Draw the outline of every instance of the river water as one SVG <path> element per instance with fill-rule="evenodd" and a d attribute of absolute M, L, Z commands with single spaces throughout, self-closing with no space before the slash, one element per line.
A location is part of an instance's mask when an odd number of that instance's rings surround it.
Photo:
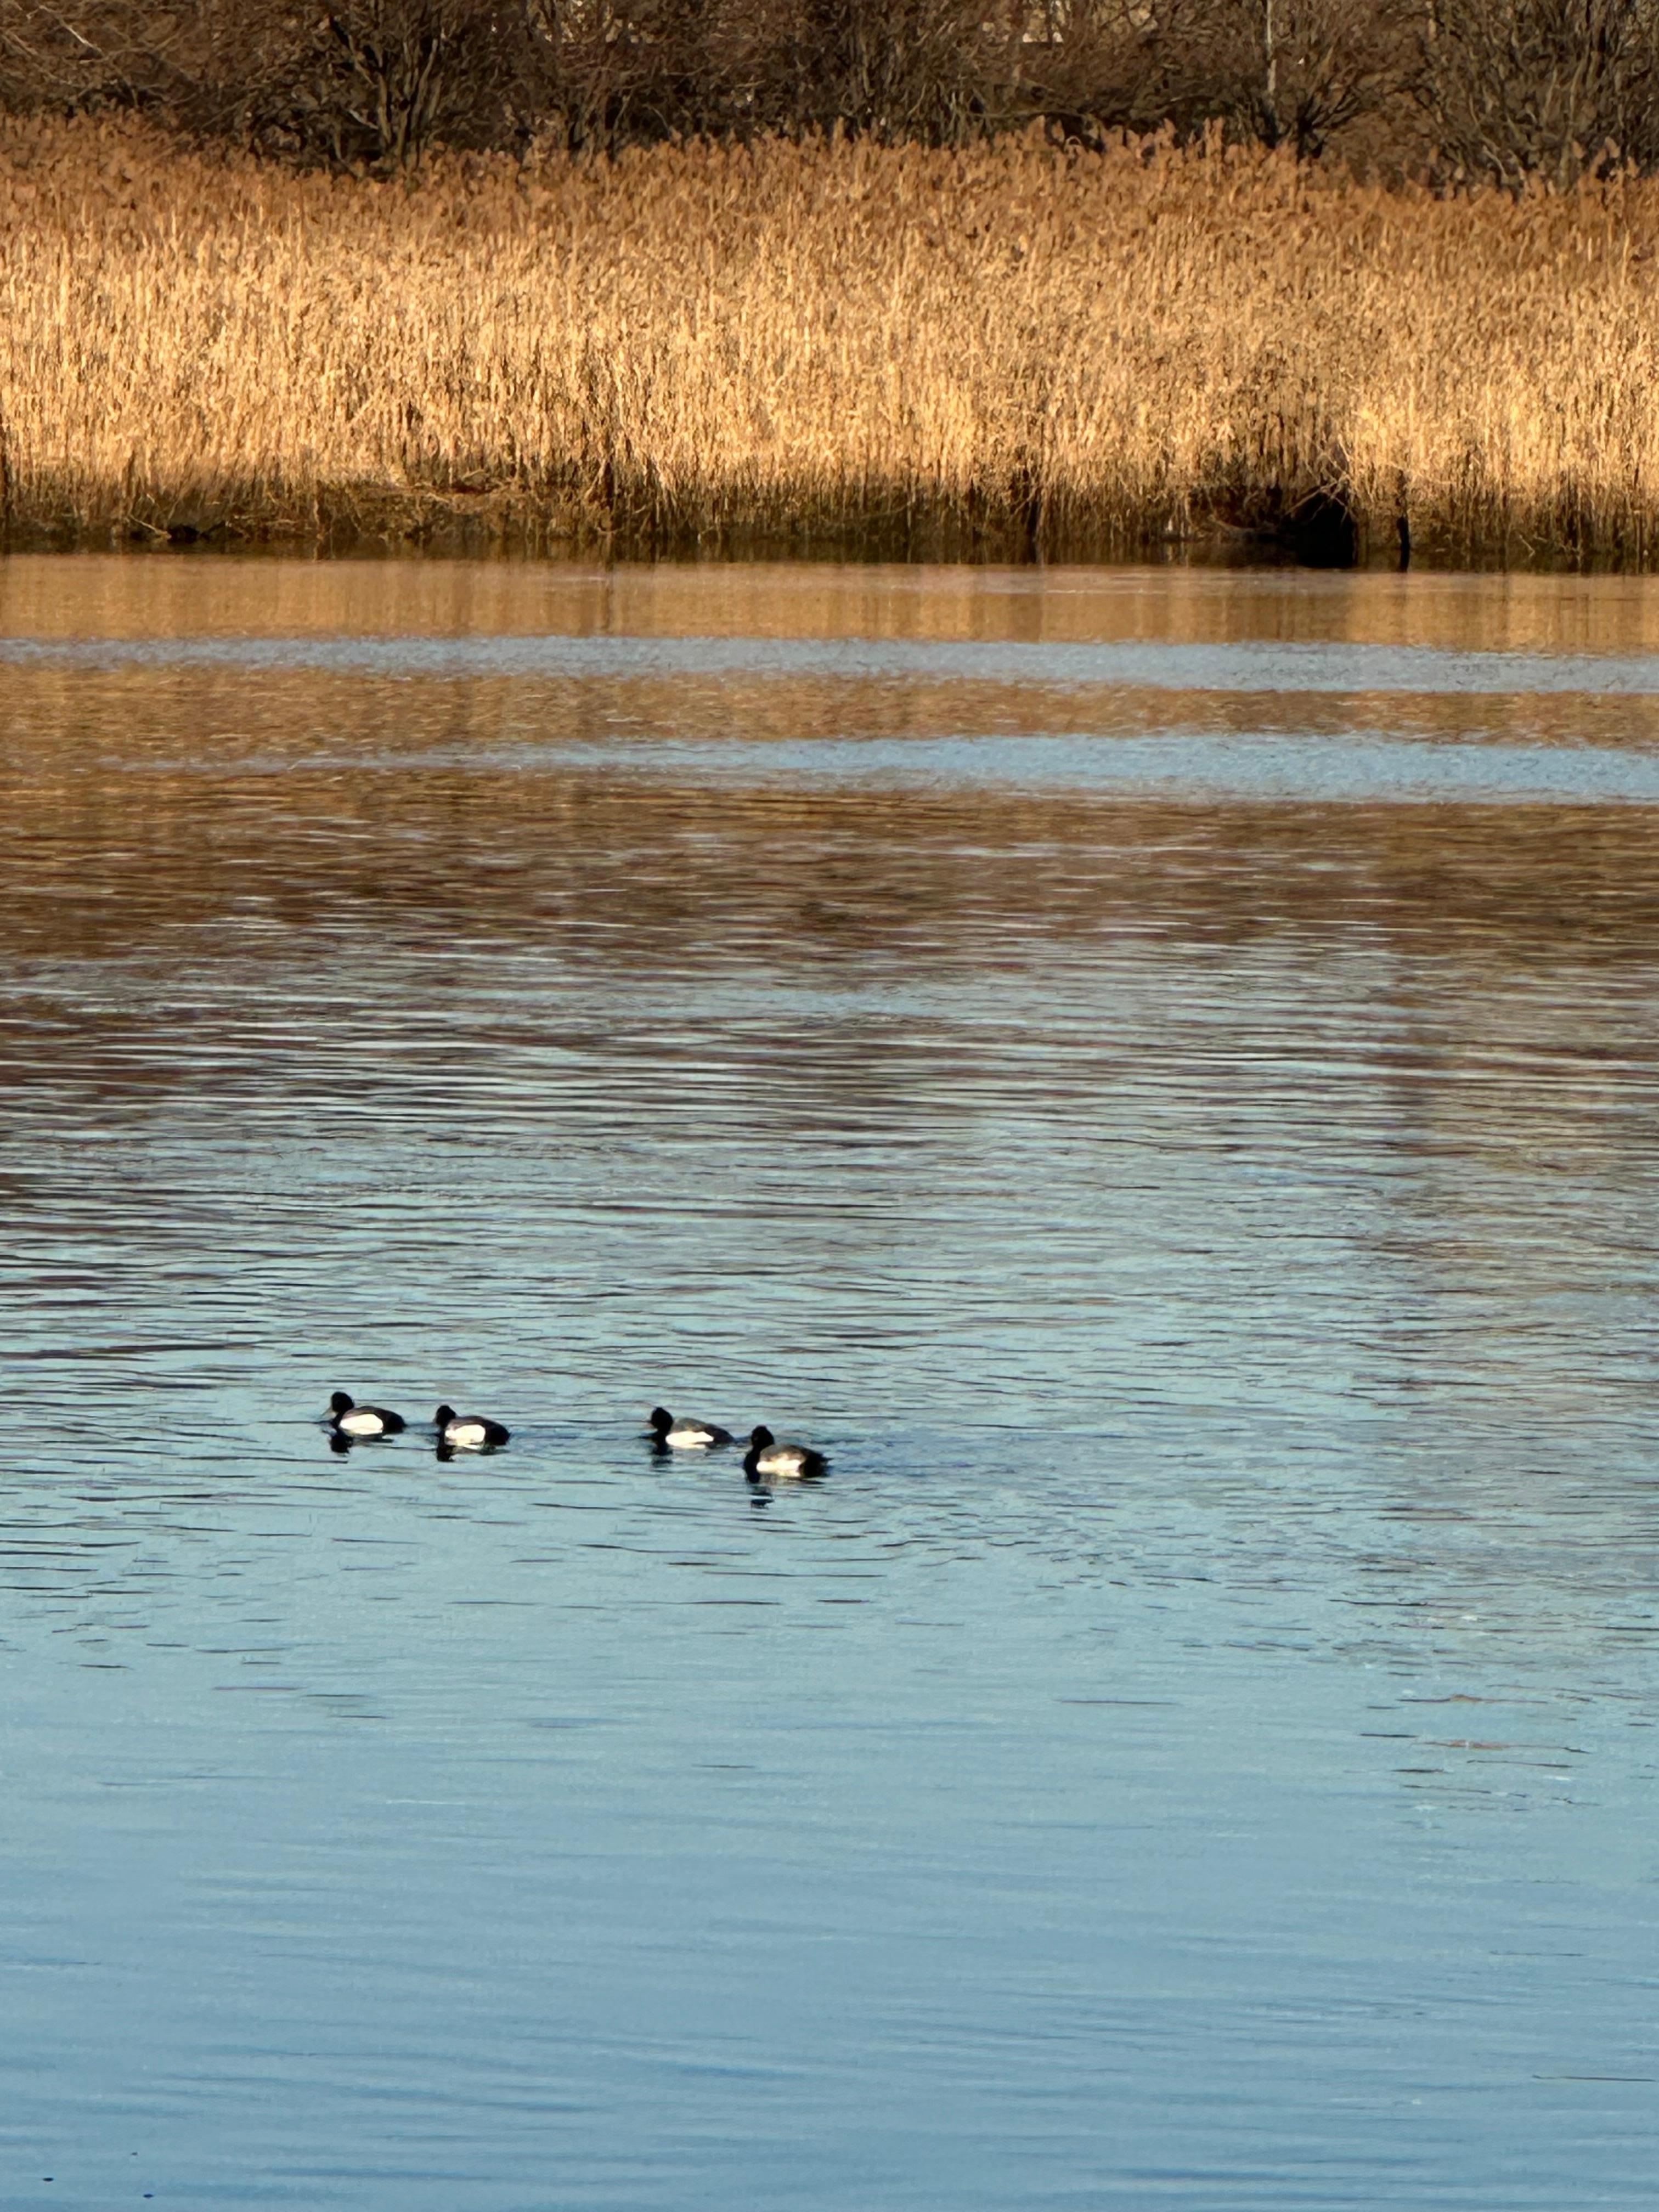
<path fill-rule="evenodd" d="M 0 562 L 0 2205 L 447 2212 L 789 2207 L 817 2212 L 1647 2207 L 1659 2166 L 1659 583 L 1168 571 L 561 567 L 64 556 Z M 732 1455 L 657 1462 L 638 1432 L 654 1402 L 824 1447 L 827 1481 L 755 1489 Z M 411 1417 L 399 1440 L 332 1454 L 318 1416 L 338 1386 Z M 423 1423 L 440 1397 L 510 1422 L 506 1451 L 440 1462 Z"/>

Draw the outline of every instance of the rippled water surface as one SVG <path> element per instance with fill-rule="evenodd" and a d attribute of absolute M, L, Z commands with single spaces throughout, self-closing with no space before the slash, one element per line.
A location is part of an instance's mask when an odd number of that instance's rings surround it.
<path fill-rule="evenodd" d="M 64 558 L 0 562 L 0 1266 L 6 1405 L 0 1464 L 0 2205 L 462 2212 L 787 2205 L 817 2212 L 1647 2207 L 1659 2166 L 1659 587 L 1644 581 L 1073 571 L 559 568 Z M 826 1482 L 756 1490 L 731 1455 L 658 1462 L 637 1432 L 653 1402 L 823 1444 Z M 441 1463 L 425 1431 L 334 1455 L 317 1416 L 335 1386 L 427 1418 L 440 1395 L 511 1422 L 506 1452 Z"/>

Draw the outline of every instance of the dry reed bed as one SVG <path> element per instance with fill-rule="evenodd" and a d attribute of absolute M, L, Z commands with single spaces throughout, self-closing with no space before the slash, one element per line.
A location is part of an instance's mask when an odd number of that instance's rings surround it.
<path fill-rule="evenodd" d="M 1322 489 L 1349 501 L 1375 543 L 1407 511 L 1415 536 L 1458 551 L 1569 547 L 1640 557 L 1659 537 L 1659 185 L 1625 180 L 1581 193 L 1448 199 L 1335 182 L 1273 158 L 1139 149 L 1076 157 L 1025 141 L 957 155 L 850 144 L 653 151 L 607 163 L 441 164 L 413 189 L 192 155 L 131 128 L 9 122 L 0 126 L 0 448 L 9 532 L 386 527 L 474 511 L 502 532 L 671 536 L 806 530 L 1077 552 L 1127 546 L 1213 518 L 1265 518 Z"/>

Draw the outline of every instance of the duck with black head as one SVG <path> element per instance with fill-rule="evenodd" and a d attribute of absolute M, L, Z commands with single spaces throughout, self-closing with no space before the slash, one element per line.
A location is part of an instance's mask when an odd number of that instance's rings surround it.
<path fill-rule="evenodd" d="M 507 1443 L 511 1431 L 499 1421 L 483 1416 L 458 1414 L 451 1406 L 441 1403 L 433 1417 L 439 1451 L 442 1454 L 457 1450 L 492 1450 Z"/>
<path fill-rule="evenodd" d="M 331 1396 L 328 1424 L 336 1437 L 355 1441 L 390 1437 L 402 1432 L 406 1426 L 403 1417 L 391 1410 L 377 1407 L 356 1404 L 349 1395 L 337 1389 Z"/>
<path fill-rule="evenodd" d="M 653 1437 L 655 1449 L 660 1452 L 680 1450 L 706 1450 L 729 1445 L 734 1441 L 731 1432 L 718 1425 L 688 1418 L 677 1419 L 659 1407 L 653 1408 L 647 1420 L 647 1432 Z"/>
<path fill-rule="evenodd" d="M 821 1477 L 828 1472 L 828 1458 L 816 1449 L 795 1444 L 779 1444 L 769 1429 L 763 1425 L 754 1427 L 743 1463 L 745 1475 L 751 1483 L 773 1480 L 809 1480 Z"/>

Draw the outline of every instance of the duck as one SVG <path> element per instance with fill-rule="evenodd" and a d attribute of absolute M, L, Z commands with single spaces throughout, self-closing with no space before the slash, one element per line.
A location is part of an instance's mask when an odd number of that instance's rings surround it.
<path fill-rule="evenodd" d="M 665 1409 L 659 1407 L 653 1408 L 647 1419 L 647 1431 L 653 1434 L 659 1449 L 706 1449 L 729 1445 L 734 1441 L 731 1432 L 720 1426 L 690 1419 L 676 1419 Z"/>
<path fill-rule="evenodd" d="M 489 1449 L 507 1443 L 511 1431 L 500 1422 L 485 1417 L 458 1415 L 451 1406 L 441 1403 L 435 1410 L 434 1420 L 441 1449 Z"/>
<path fill-rule="evenodd" d="M 759 1425 L 751 1431 L 749 1449 L 743 1462 L 745 1475 L 752 1483 L 764 1478 L 813 1479 L 828 1472 L 828 1460 L 823 1453 L 810 1447 L 778 1443 L 769 1428 Z"/>
<path fill-rule="evenodd" d="M 356 1405 L 349 1394 L 337 1389 L 331 1396 L 329 1425 L 338 1437 L 362 1438 L 386 1437 L 402 1432 L 406 1425 L 403 1417 L 392 1411 L 377 1407 Z"/>

